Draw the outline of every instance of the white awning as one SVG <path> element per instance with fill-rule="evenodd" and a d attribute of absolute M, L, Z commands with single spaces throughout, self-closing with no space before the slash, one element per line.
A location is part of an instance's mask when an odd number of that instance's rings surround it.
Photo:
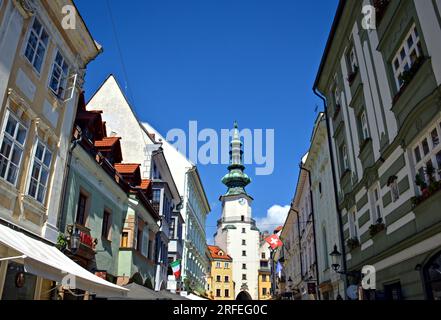
<path fill-rule="evenodd" d="M 11 248 L 21 254 L 25 255 L 24 264 L 26 272 L 39 276 L 43 278 L 61 283 L 66 283 L 66 279 L 72 280 L 70 282 L 75 288 L 94 293 L 101 297 L 123 297 L 127 295 L 128 290 L 107 281 L 91 273 L 70 259 L 55 247 L 14 230 L 4 225 L 0 224 L 0 243 Z"/>

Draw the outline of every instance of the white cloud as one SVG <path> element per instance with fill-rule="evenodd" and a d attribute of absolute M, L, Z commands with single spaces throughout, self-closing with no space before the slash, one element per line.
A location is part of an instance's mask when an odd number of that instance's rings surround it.
<path fill-rule="evenodd" d="M 208 237 L 206 240 L 207 245 L 214 245 L 214 239 L 212 237 Z"/>
<path fill-rule="evenodd" d="M 261 232 L 267 231 L 271 233 L 279 226 L 283 226 L 287 217 L 290 207 L 289 205 L 286 206 L 274 205 L 267 211 L 267 216 L 260 218 L 256 218 L 256 222 L 258 227 Z"/>

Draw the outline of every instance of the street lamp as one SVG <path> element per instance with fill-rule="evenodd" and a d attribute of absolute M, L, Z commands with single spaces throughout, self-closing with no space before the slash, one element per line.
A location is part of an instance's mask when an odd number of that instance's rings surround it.
<path fill-rule="evenodd" d="M 288 282 L 288 286 L 291 290 L 293 283 L 293 279 L 292 281 L 291 277 L 289 277 Z"/>
<path fill-rule="evenodd" d="M 334 245 L 334 249 L 330 254 L 332 261 L 332 267 L 334 271 L 339 272 L 340 266 L 340 260 L 342 255 L 338 250 L 337 245 Z"/>
<path fill-rule="evenodd" d="M 78 229 L 76 229 L 74 225 L 70 225 L 67 227 L 68 239 L 69 243 L 70 241 L 70 251 L 75 255 L 77 252 L 80 246 L 80 234 Z"/>

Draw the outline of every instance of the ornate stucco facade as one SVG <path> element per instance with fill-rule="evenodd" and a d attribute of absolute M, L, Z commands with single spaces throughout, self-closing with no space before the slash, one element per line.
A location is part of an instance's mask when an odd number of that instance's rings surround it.
<path fill-rule="evenodd" d="M 347 262 L 347 269 L 355 274 L 365 265 L 373 265 L 376 269 L 376 295 L 365 294 L 362 298 L 419 299 L 440 297 L 439 289 L 433 285 L 433 271 L 441 254 L 441 220 L 437 213 L 440 200 L 439 186 L 441 162 L 440 138 L 441 106 L 441 42 L 434 40 L 441 37 L 440 3 L 436 1 L 340 1 L 337 13 L 314 87 L 326 100 L 326 116 L 332 142 L 332 150 L 338 197 L 338 206 L 345 245 L 339 248 Z M 361 11 L 363 5 L 376 5 L 376 30 L 364 30 L 361 20 L 363 16 L 351 13 Z M 359 284 L 359 278 L 349 277 L 349 284 Z"/>
<path fill-rule="evenodd" d="M 60 24 L 63 18 L 62 7 L 66 5 L 74 6 L 73 1 L 22 1 L 2 0 L 0 4 L 0 181 L 0 221 L 21 234 L 29 234 L 35 239 L 41 239 L 42 244 L 56 244 L 59 232 L 57 224 L 60 213 L 60 206 L 69 146 L 79 95 L 82 90 L 86 67 L 101 51 L 101 47 L 94 41 L 82 19 L 77 19 L 76 29 L 66 32 Z M 4 260 L 0 265 L 0 296 L 10 297 L 14 295 L 9 270 L 23 269 L 23 261 L 16 262 Z M 33 280 L 35 285 L 28 290 L 28 299 L 46 299 L 49 295 L 41 293 L 51 289 L 51 281 L 29 274 L 31 287 Z M 0 258 L 18 255 L 14 249 L 0 244 Z"/>

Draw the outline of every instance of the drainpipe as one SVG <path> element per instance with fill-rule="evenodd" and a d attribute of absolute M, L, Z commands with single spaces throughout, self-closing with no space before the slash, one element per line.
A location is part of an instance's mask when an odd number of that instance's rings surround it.
<path fill-rule="evenodd" d="M 312 225 L 313 229 L 314 249 L 315 259 L 316 279 L 317 289 L 316 287 L 318 300 L 321 300 L 321 297 L 319 287 L 319 271 L 318 264 L 317 247 L 317 243 L 315 225 L 315 220 L 314 205 L 313 200 L 312 183 L 311 174 L 310 170 L 306 169 L 301 161 L 300 168 L 300 169 L 305 171 L 308 175 L 311 204 Z"/>
<path fill-rule="evenodd" d="M 346 250 L 344 240 L 343 224 L 342 220 L 341 213 L 339 206 L 338 191 L 337 185 L 336 170 L 336 166 L 334 161 L 332 144 L 328 111 L 328 106 L 326 100 L 318 91 L 315 86 L 313 89 L 314 94 L 323 101 L 324 109 L 324 114 L 326 122 L 327 134 L 328 145 L 332 171 L 333 184 L 337 215 L 337 219 L 339 227 L 340 241 L 340 245 L 343 259 L 342 257 L 343 270 L 347 271 Z M 345 273 L 344 277 L 345 293 L 348 286 L 348 277 Z"/>

